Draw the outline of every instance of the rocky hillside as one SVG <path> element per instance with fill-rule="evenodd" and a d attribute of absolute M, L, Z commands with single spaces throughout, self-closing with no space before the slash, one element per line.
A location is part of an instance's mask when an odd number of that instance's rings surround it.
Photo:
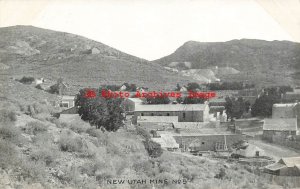
<path fill-rule="evenodd" d="M 159 65 L 155 63 L 150 63 L 143 59 L 129 55 L 106 45 L 77 35 L 38 28 L 30 26 L 15 26 L 13 27 L 0 28 L 0 71 L 1 77 L 7 76 L 16 78 L 26 76 L 43 77 L 47 80 L 55 81 L 61 77 L 70 84 L 72 91 L 75 92 L 82 87 L 96 87 L 102 84 L 121 84 L 125 82 L 135 83 L 139 86 L 146 86 L 152 88 L 173 88 L 177 82 L 183 82 L 189 78 L 180 77 L 178 74 L 168 72 Z"/>
<path fill-rule="evenodd" d="M 242 72 L 239 74 L 226 74 L 226 79 L 241 80 L 247 80 L 258 83 L 270 84 L 271 83 L 289 83 L 300 84 L 300 44 L 287 41 L 269 41 L 257 40 L 243 39 L 241 40 L 234 40 L 226 42 L 204 43 L 193 41 L 186 42 L 173 53 L 170 55 L 154 61 L 153 62 L 158 63 L 164 66 L 174 67 L 174 65 L 179 65 L 175 68 L 182 69 L 205 69 L 211 67 L 230 67 Z"/>

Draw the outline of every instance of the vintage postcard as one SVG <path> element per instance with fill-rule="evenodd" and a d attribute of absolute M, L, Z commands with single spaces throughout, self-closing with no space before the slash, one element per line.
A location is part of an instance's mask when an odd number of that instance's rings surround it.
<path fill-rule="evenodd" d="M 300 188 L 300 0 L 77 0 L 0 0 L 0 189 L 53 189 L 57 188 L 110 189 L 278 189 Z"/>

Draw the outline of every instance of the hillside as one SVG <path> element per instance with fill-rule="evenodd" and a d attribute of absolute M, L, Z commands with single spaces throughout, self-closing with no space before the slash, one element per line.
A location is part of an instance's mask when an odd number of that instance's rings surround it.
<path fill-rule="evenodd" d="M 261 84 L 293 84 L 300 85 L 300 44 L 287 41 L 269 41 L 246 39 L 234 40 L 226 42 L 220 42 L 204 43 L 193 41 L 187 42 L 180 47 L 172 54 L 152 62 L 158 63 L 164 66 L 174 67 L 174 65 L 179 65 L 175 68 L 181 69 L 188 61 L 191 65 L 191 67 L 186 67 L 183 69 L 205 69 L 218 66 L 219 70 L 223 67 L 229 67 L 238 71 L 241 73 L 229 74 L 221 74 L 221 79 L 240 80 L 246 80 Z"/>
<path fill-rule="evenodd" d="M 101 84 L 121 84 L 125 82 L 135 83 L 139 86 L 145 86 L 155 89 L 172 89 L 176 84 L 188 81 L 190 79 L 182 77 L 175 73 L 168 72 L 159 65 L 155 63 L 151 63 L 143 59 L 129 55 L 106 45 L 77 35 L 38 28 L 30 26 L 15 26 L 11 27 L 0 28 L 0 59 L 1 67 L 0 72 L 1 76 L 1 80 L 11 78 L 19 78 L 25 76 L 41 77 L 54 82 L 61 77 L 69 84 L 71 93 L 77 92 L 79 88 L 86 87 L 97 87 Z"/>

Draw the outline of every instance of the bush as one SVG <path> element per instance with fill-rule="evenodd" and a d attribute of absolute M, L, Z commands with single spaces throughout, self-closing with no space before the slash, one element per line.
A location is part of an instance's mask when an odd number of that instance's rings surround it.
<path fill-rule="evenodd" d="M 31 83 L 36 80 L 35 79 L 34 77 L 27 77 L 25 76 L 19 80 L 18 81 L 24 84 L 33 84 Z"/>
<path fill-rule="evenodd" d="M 15 165 L 16 160 L 17 156 L 17 152 L 14 145 L 8 141 L 6 140 L 0 139 L 0 167 L 3 168 L 11 168 L 12 165 Z"/>
<path fill-rule="evenodd" d="M 42 122 L 34 121 L 30 121 L 32 122 L 28 122 L 25 126 L 25 128 L 23 128 L 27 134 L 31 134 L 36 135 L 38 133 L 47 131 L 48 126 L 43 124 Z"/>
<path fill-rule="evenodd" d="M 21 133 L 19 129 L 12 124 L 10 123 L 4 123 L 0 125 L 0 138 L 2 139 L 9 140 L 9 141 L 14 143 L 16 144 L 20 142 L 19 140 L 20 138 Z"/>
<path fill-rule="evenodd" d="M 225 169 L 223 168 L 222 167 L 219 171 L 219 173 L 215 175 L 215 178 L 220 179 L 224 179 L 226 175 Z"/>
<path fill-rule="evenodd" d="M 145 142 L 144 140 L 144 144 L 145 148 L 147 151 L 150 157 L 154 157 L 155 158 L 161 156 L 161 155 L 163 152 L 160 144 L 159 144 L 155 142 L 150 140 L 146 140 Z"/>
<path fill-rule="evenodd" d="M 48 148 L 44 147 L 43 149 L 38 149 L 34 151 L 30 154 L 30 159 L 36 162 L 40 161 L 45 162 L 46 166 L 48 166 L 52 164 L 57 158 L 58 156 L 58 152 L 53 147 Z"/>
<path fill-rule="evenodd" d="M 147 140 L 151 139 L 151 136 L 149 132 L 141 127 L 137 126 L 136 128 L 137 134 L 141 136 L 145 139 Z"/>
<path fill-rule="evenodd" d="M 40 84 L 39 84 L 35 86 L 36 89 L 43 90 L 43 89 Z"/>
<path fill-rule="evenodd" d="M 3 109 L 1 110 L 0 111 L 0 122 L 4 123 L 7 122 L 13 122 L 17 120 L 16 113 L 13 111 L 8 110 L 4 109 Z"/>

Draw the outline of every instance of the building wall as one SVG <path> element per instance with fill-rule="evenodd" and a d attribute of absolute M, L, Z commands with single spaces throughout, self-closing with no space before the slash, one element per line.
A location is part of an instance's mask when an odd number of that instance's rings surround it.
<path fill-rule="evenodd" d="M 295 113 L 294 107 L 292 106 L 279 107 L 273 106 L 272 111 L 272 118 L 294 118 L 296 116 Z"/>
<path fill-rule="evenodd" d="M 263 139 L 268 141 L 271 142 L 275 142 L 277 141 L 273 139 L 281 140 L 285 140 L 286 137 L 290 135 L 294 135 L 294 136 L 296 135 L 296 131 L 278 131 L 268 130 L 264 130 L 263 133 L 262 139 L 263 137 Z"/>
<path fill-rule="evenodd" d="M 135 119 L 139 116 L 178 116 L 178 121 L 181 122 L 202 122 L 206 121 L 209 114 L 208 111 L 209 111 L 208 109 L 204 111 L 177 111 L 179 112 L 166 111 L 160 112 L 162 111 L 155 111 L 139 112 L 135 112 L 134 115 L 135 118 L 132 120 L 137 120 Z"/>
<path fill-rule="evenodd" d="M 180 146 L 180 148 L 186 148 L 188 149 L 191 144 L 197 144 L 195 148 L 195 150 L 202 151 L 214 151 L 216 142 L 224 143 L 225 139 L 224 140 L 224 135 L 216 135 L 212 134 L 212 135 L 191 136 L 174 136 L 174 137 L 176 141 Z M 244 136 L 235 134 L 228 134 L 230 135 L 226 135 L 226 139 L 227 147 L 229 147 L 233 144 L 241 140 L 245 139 Z"/>

